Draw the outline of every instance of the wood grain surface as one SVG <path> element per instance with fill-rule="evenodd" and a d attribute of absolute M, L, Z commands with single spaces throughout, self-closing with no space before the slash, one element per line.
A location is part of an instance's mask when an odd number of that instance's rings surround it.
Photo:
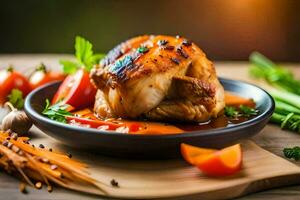
<path fill-rule="evenodd" d="M 106 198 L 100 198 L 97 196 L 87 195 L 75 192 L 65 190 L 61 188 L 56 188 L 54 192 L 50 194 L 43 190 L 40 191 L 29 189 L 29 194 L 25 195 L 21 194 L 18 190 L 19 181 L 12 177 L 1 172 L 0 177 L 0 199 L 75 199 L 108 199 Z M 300 135 L 287 131 L 282 131 L 276 126 L 270 124 L 266 126 L 262 132 L 253 138 L 254 141 L 262 147 L 282 157 L 282 148 L 289 146 L 300 145 Z M 66 58 L 71 56 L 65 55 L 0 55 L 0 67 L 4 67 L 8 64 L 12 64 L 22 71 L 26 74 L 30 73 L 32 67 L 42 61 L 55 69 L 59 69 L 58 60 L 63 57 Z M 249 79 L 247 75 L 247 70 L 248 64 L 246 63 L 228 62 L 226 63 L 216 63 L 217 71 L 220 76 L 225 77 L 252 82 L 258 84 L 262 84 Z M 243 197 L 239 199 L 243 199 L 298 199 L 300 194 L 300 186 L 296 186 L 280 188 L 265 191 Z M 37 143 L 47 136 L 33 129 L 32 136 Z M 300 69 L 298 68 L 299 64 L 288 64 L 298 77 L 300 76 Z M 77 156 L 85 158 L 87 160 L 94 159 L 87 154 L 83 153 Z M 68 152 L 69 148 L 62 145 L 58 147 L 63 148 Z M 233 193 L 238 191 L 232 190 L 227 192 Z M 300 166 L 300 163 L 294 162 L 295 164 Z M 164 161 L 168 163 L 172 161 Z M 47 140 L 52 141 L 52 138 Z M 280 166 L 274 166 L 277 167 L 280 169 Z M 195 199 L 192 196 L 191 199 Z"/>

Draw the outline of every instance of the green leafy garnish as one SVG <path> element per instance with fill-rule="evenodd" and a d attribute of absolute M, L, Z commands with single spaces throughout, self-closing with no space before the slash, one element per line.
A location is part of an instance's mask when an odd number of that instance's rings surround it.
<path fill-rule="evenodd" d="M 80 67 L 84 67 L 85 70 L 90 71 L 93 66 L 94 65 L 98 63 L 105 55 L 103 54 L 94 54 L 93 49 L 93 45 L 87 40 L 82 37 L 78 36 L 76 36 L 75 41 L 75 55 L 77 59 L 77 61 L 60 60 L 60 64 L 63 65 L 63 69 L 64 73 L 69 74 L 75 73 Z"/>
<path fill-rule="evenodd" d="M 255 109 L 247 106 L 241 105 L 240 104 L 239 110 L 240 108 L 240 113 L 241 111 L 242 115 L 246 117 L 255 116 L 258 114 L 258 110 Z"/>
<path fill-rule="evenodd" d="M 60 122 L 65 123 L 67 122 L 65 116 L 68 116 L 73 115 L 66 109 L 70 106 L 67 104 L 65 104 L 62 102 L 61 101 L 53 105 L 51 105 L 49 100 L 47 98 L 46 101 L 46 105 L 42 113 L 44 115 L 51 119 Z"/>
<path fill-rule="evenodd" d="M 296 146 L 292 148 L 284 148 L 283 152 L 285 157 L 287 157 L 287 158 L 296 160 L 296 161 L 300 159 L 300 147 L 298 146 Z"/>
<path fill-rule="evenodd" d="M 8 97 L 9 102 L 16 108 L 19 109 L 23 109 L 24 104 L 23 93 L 23 92 L 17 89 L 13 89 Z"/>
<path fill-rule="evenodd" d="M 63 72 L 66 74 L 72 74 L 76 72 L 78 68 L 79 69 L 80 68 L 80 64 L 76 62 L 65 60 L 60 60 L 59 62 L 63 67 Z"/>
<path fill-rule="evenodd" d="M 235 107 L 230 106 L 226 106 L 224 110 L 224 114 L 228 117 L 231 118 L 236 118 L 237 117 L 239 113 Z"/>
<path fill-rule="evenodd" d="M 225 117 L 226 116 L 230 118 L 245 117 L 257 116 L 255 115 L 257 115 L 259 111 L 253 108 L 247 106 L 241 105 L 237 108 L 237 107 L 230 106 L 226 106 L 224 110 Z"/>

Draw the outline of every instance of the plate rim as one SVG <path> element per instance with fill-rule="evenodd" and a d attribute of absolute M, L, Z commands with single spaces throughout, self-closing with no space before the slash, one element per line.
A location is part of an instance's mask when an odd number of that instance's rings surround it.
<path fill-rule="evenodd" d="M 30 118 L 34 118 L 38 120 L 43 123 L 49 124 L 58 128 L 62 128 L 77 132 L 79 131 L 85 134 L 102 134 L 112 136 L 122 137 L 145 138 L 157 139 L 168 138 L 178 138 L 195 137 L 201 135 L 202 137 L 223 135 L 229 132 L 232 132 L 240 130 L 259 123 L 264 120 L 270 118 L 275 108 L 275 104 L 274 100 L 270 94 L 265 90 L 258 86 L 248 82 L 219 77 L 220 82 L 226 82 L 230 83 L 234 82 L 238 84 L 248 85 L 262 91 L 267 96 L 270 101 L 270 105 L 264 112 L 253 118 L 244 122 L 240 123 L 236 126 L 216 128 L 208 130 L 185 131 L 184 133 L 160 134 L 151 135 L 149 134 L 126 134 L 113 131 L 106 131 L 94 129 L 92 128 L 78 127 L 67 124 L 65 124 L 49 119 L 46 117 L 35 111 L 31 105 L 31 100 L 36 93 L 52 85 L 58 84 L 60 81 L 49 83 L 34 90 L 28 94 L 25 100 L 24 106 L 24 110 Z"/>

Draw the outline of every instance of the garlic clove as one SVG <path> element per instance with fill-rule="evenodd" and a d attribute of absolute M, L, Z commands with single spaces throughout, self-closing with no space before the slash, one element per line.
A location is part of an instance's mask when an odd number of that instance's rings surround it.
<path fill-rule="evenodd" d="M 30 119 L 29 119 L 24 111 L 14 110 L 13 110 L 3 118 L 2 123 L 1 129 L 5 131 L 8 130 L 10 130 L 19 134 L 19 135 L 23 135 L 27 134 L 27 133 L 32 126 L 32 123 Z"/>

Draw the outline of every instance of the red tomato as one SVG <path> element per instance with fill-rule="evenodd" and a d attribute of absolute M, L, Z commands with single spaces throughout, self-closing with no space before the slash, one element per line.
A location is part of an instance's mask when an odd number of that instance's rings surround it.
<path fill-rule="evenodd" d="M 84 70 L 85 69 L 81 69 L 76 72 L 76 73 L 72 75 L 68 75 L 61 85 L 60 86 L 54 97 L 52 101 L 52 104 L 54 104 L 60 101 L 61 101 L 74 107 L 77 109 L 88 107 L 94 103 L 96 92 L 96 88 L 91 84 L 89 76 L 89 73 Z"/>
<path fill-rule="evenodd" d="M 56 81 L 60 81 L 64 80 L 65 76 L 62 73 L 49 71 L 49 73 L 46 69 L 44 65 L 42 65 L 38 67 L 34 73 L 30 76 L 29 81 L 32 90 L 47 83 L 53 82 Z"/>
<path fill-rule="evenodd" d="M 17 72 L 12 69 L 14 68 L 9 67 L 8 69 L 2 70 L 0 72 L 0 104 L 2 104 L 6 102 L 7 101 L 7 97 L 11 92 L 12 89 L 17 89 L 21 91 L 22 91 L 24 97 L 31 91 L 30 86 L 28 80 L 24 76 Z"/>

